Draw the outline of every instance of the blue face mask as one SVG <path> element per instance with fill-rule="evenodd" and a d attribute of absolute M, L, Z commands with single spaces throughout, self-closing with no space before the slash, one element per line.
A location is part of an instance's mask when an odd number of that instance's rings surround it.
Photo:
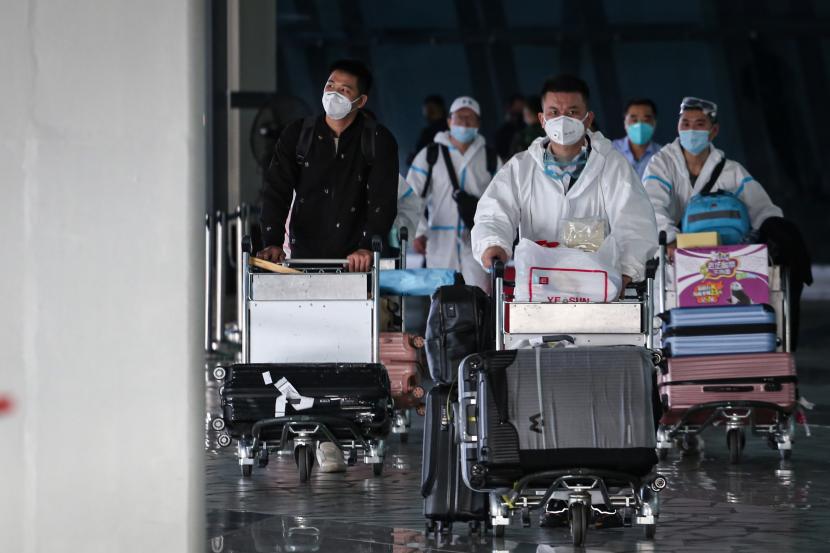
<path fill-rule="evenodd" d="M 472 142 L 475 138 L 478 132 L 478 128 L 472 127 L 467 127 L 455 125 L 452 125 L 450 129 L 451 136 L 456 140 L 464 144 Z"/>
<path fill-rule="evenodd" d="M 650 142 L 654 132 L 654 127 L 648 123 L 640 122 L 629 125 L 626 128 L 626 132 L 630 141 L 634 144 L 642 146 Z"/>
<path fill-rule="evenodd" d="M 705 130 L 681 130 L 679 133 L 680 142 L 682 147 L 693 155 L 699 154 L 709 146 L 709 131 Z"/>

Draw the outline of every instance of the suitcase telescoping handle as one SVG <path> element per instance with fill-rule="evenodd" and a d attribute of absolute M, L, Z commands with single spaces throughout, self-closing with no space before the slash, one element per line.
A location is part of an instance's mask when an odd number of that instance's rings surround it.
<path fill-rule="evenodd" d="M 249 268 L 250 258 L 253 253 L 253 247 L 252 240 L 250 235 L 244 235 L 241 241 L 241 262 L 237 268 L 241 277 L 239 281 L 241 288 L 238 293 L 239 306 L 238 306 L 240 338 L 242 363 L 250 363 L 248 300 L 250 293 L 250 270 Z"/>
<path fill-rule="evenodd" d="M 406 269 L 406 256 L 408 237 L 408 228 L 405 226 L 401 226 L 399 230 L 400 256 L 400 269 Z"/>
<path fill-rule="evenodd" d="M 504 350 L 504 281 L 505 263 L 494 257 L 492 264 L 492 273 L 493 283 L 492 288 L 493 306 L 495 317 L 495 350 Z"/>
<path fill-rule="evenodd" d="M 380 289 L 379 280 L 381 251 L 384 244 L 378 235 L 372 237 L 371 243 L 373 254 L 373 261 L 371 271 L 372 299 L 373 304 L 372 363 L 380 363 L 380 333 L 381 323 L 380 300 Z"/>
<path fill-rule="evenodd" d="M 666 263 L 668 262 L 667 255 L 667 236 L 666 231 L 660 231 L 658 241 L 659 245 L 658 256 L 658 267 L 656 275 L 656 280 L 655 284 L 657 296 L 654 303 L 657 314 L 665 312 L 666 286 Z"/>

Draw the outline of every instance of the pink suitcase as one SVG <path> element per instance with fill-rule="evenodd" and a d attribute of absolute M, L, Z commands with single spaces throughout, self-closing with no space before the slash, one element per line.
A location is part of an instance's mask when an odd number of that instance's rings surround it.
<path fill-rule="evenodd" d="M 387 369 L 390 381 L 393 400 L 396 408 L 401 409 L 421 406 L 426 391 L 420 386 L 421 376 L 419 350 L 423 348 L 423 338 L 400 332 L 381 332 L 380 341 L 380 351 L 381 361 Z"/>
<path fill-rule="evenodd" d="M 660 422 L 664 425 L 675 424 L 689 408 L 700 404 L 739 400 L 758 401 L 776 404 L 789 413 L 793 411 L 797 402 L 795 363 L 792 355 L 788 353 L 762 353 L 754 354 L 681 357 L 669 359 L 667 371 L 661 371 L 658 377 L 659 392 L 664 408 L 664 415 Z M 776 416 L 775 410 L 755 409 L 755 422 L 762 424 L 772 423 Z M 700 424 L 710 413 L 702 412 L 689 420 L 689 424 Z"/>

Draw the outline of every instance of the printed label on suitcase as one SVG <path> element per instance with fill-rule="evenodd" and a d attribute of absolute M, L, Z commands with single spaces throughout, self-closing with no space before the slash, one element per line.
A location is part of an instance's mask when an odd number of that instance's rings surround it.
<path fill-rule="evenodd" d="M 310 408 L 315 404 L 315 399 L 301 395 L 291 383 L 284 377 L 274 383 L 269 371 L 263 373 L 263 380 L 266 385 L 273 384 L 280 393 L 275 402 L 275 417 L 281 417 L 285 415 L 286 407 L 289 403 L 295 411 L 305 410 Z"/>
<path fill-rule="evenodd" d="M 767 245 L 739 245 L 702 248 L 678 249 L 675 257 L 679 307 L 722 305 L 738 305 L 761 304 L 769 302 L 769 279 Z"/>

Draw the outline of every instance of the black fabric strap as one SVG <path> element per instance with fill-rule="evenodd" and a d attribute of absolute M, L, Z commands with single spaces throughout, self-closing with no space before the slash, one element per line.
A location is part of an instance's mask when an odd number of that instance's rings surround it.
<path fill-rule="evenodd" d="M 460 188 L 455 170 L 450 157 L 450 153 L 448 148 L 445 144 L 440 146 L 446 168 L 448 172 L 451 184 L 454 192 L 460 190 Z"/>
<path fill-rule="evenodd" d="M 313 133 L 316 120 L 316 116 L 312 116 L 304 118 L 296 148 L 295 155 L 297 164 L 303 165 L 309 153 L 313 137 Z"/>
<path fill-rule="evenodd" d="M 361 137 L 361 150 L 366 163 L 370 166 L 373 164 L 375 156 L 375 151 L 376 121 L 372 118 L 362 113 L 363 121 L 363 127 Z"/>
<path fill-rule="evenodd" d="M 716 166 L 713 170 L 709 180 L 706 184 L 701 190 L 699 194 L 702 195 L 708 195 L 711 191 L 720 175 L 724 167 L 726 162 L 725 155 L 721 160 Z"/>
<path fill-rule="evenodd" d="M 496 172 L 498 161 L 496 149 L 491 146 L 485 145 L 486 163 L 486 167 L 492 178 Z"/>
<path fill-rule="evenodd" d="M 427 176 L 421 196 L 422 198 L 426 197 L 432 178 L 433 169 L 438 157 L 438 144 L 432 143 L 427 146 L 427 155 L 426 155 L 428 166 Z"/>

